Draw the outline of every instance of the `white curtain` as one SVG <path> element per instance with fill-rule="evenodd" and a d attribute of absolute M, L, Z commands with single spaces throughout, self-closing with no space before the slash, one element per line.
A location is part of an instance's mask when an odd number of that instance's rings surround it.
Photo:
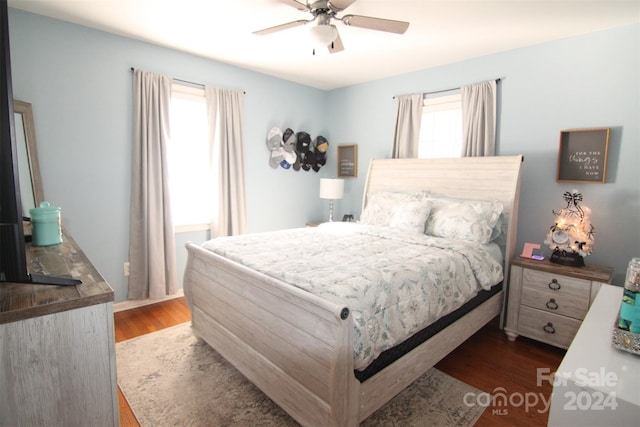
<path fill-rule="evenodd" d="M 212 161 L 218 171 L 218 214 L 212 223 L 211 232 L 211 237 L 236 235 L 246 233 L 248 229 L 247 223 L 243 144 L 243 92 L 215 88 L 206 86 L 205 93 L 209 118 Z"/>
<path fill-rule="evenodd" d="M 467 157 L 491 156 L 495 155 L 496 135 L 496 115 L 497 103 L 496 99 L 497 85 L 495 80 L 492 80 L 471 85 L 461 87 L 461 103 L 463 118 L 463 143 L 462 156 Z"/>
<path fill-rule="evenodd" d="M 396 96 L 396 119 L 395 132 L 392 153 L 392 158 L 417 158 L 423 105 L 423 94 L 408 95 Z"/>
<path fill-rule="evenodd" d="M 128 299 L 158 298 L 176 293 L 177 289 L 176 249 L 173 229 L 167 172 L 167 143 L 170 135 L 169 124 L 169 110 L 171 94 L 171 78 L 139 70 L 134 70 L 134 131 L 132 161 L 129 256 L 130 269 Z"/>

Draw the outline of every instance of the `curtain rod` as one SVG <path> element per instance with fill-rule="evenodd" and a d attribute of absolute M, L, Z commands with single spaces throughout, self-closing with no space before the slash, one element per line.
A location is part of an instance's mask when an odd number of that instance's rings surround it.
<path fill-rule="evenodd" d="M 442 93 L 451 91 L 461 89 L 462 86 L 458 87 L 454 87 L 454 88 L 440 90 L 428 92 L 423 92 L 422 95 L 424 96 L 432 94 Z M 495 78 L 497 79 L 492 79 L 497 83 L 498 83 L 504 78 Z M 395 96 L 392 98 L 394 99 L 397 97 Z M 489 81 L 491 80 L 487 80 L 485 81 Z"/>
<path fill-rule="evenodd" d="M 204 84 L 200 83 L 193 82 L 181 79 L 176 78 L 172 78 L 172 80 L 179 82 L 184 83 L 195 86 L 204 88 L 205 86 Z M 131 66 L 130 71 L 134 71 L 135 69 L 136 68 L 132 67 Z M 243 94 L 246 94 L 246 91 L 243 91 Z"/>

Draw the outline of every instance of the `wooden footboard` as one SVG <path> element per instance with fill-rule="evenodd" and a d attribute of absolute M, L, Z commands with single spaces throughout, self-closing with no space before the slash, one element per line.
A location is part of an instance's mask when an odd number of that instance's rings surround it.
<path fill-rule="evenodd" d="M 188 264 L 185 272 L 184 291 L 191 310 L 194 332 L 203 339 L 297 421 L 304 426 L 356 426 L 400 392 L 478 330 L 501 312 L 503 295 L 499 292 L 474 310 L 368 380 L 360 384 L 353 374 L 353 323 L 348 308 L 330 303 L 309 293 L 233 262 L 193 244 L 188 244 Z"/>
<path fill-rule="evenodd" d="M 360 384 L 353 375 L 353 325 L 349 310 L 265 275 L 251 270 L 192 244 L 188 244 L 189 259 L 185 273 L 184 292 L 191 309 L 194 331 L 274 401 L 302 425 L 323 426 L 337 426 L 358 425 L 358 397 Z"/>

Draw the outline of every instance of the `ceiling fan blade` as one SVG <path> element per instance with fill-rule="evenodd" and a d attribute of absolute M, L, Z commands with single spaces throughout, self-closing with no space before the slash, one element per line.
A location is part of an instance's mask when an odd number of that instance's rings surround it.
<path fill-rule="evenodd" d="M 344 10 L 347 8 L 357 0 L 329 0 L 327 6 L 332 10 L 336 12 L 339 12 Z"/>
<path fill-rule="evenodd" d="M 284 3 L 297 9 L 303 11 L 307 11 L 309 7 L 305 4 L 295 0 L 280 0 L 280 2 Z"/>
<path fill-rule="evenodd" d="M 311 21 L 305 20 L 298 20 L 295 21 L 267 28 L 253 32 L 253 34 L 260 35 L 265 35 L 280 31 L 298 26 L 306 24 Z"/>
<path fill-rule="evenodd" d="M 392 20 L 356 15 L 346 15 L 341 19 L 345 25 L 381 31 L 403 34 L 409 26 L 408 22 Z"/>
<path fill-rule="evenodd" d="M 327 46 L 330 53 L 336 53 L 344 50 L 344 46 L 339 34 L 339 32 L 335 40 Z"/>

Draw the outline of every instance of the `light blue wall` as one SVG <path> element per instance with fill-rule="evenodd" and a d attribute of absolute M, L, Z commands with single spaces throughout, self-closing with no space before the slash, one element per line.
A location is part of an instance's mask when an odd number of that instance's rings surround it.
<path fill-rule="evenodd" d="M 577 187 L 584 195 L 584 204 L 592 209 L 592 224 L 597 228 L 593 255 L 585 259 L 587 263 L 613 266 L 615 270 L 615 283 L 622 283 L 629 258 L 640 255 L 640 79 L 640 25 L 634 25 L 484 57 L 333 91 L 329 97 L 331 129 L 335 143 L 357 143 L 359 147 L 359 169 L 365 171 L 369 159 L 389 156 L 394 127 L 394 95 L 447 89 L 483 80 L 503 78 L 499 85 L 499 122 L 498 155 L 523 154 L 525 158 L 522 180 L 518 234 L 518 248 L 525 242 L 542 243 L 548 229 L 553 223 L 552 210 L 563 208 L 562 193 Z M 606 184 L 581 184 L 559 183 L 555 181 L 560 130 L 610 126 L 611 134 Z M 357 180 L 348 181 L 346 188 L 351 197 L 350 205 L 343 208 L 359 214 L 365 174 L 361 173 Z"/>
<path fill-rule="evenodd" d="M 249 227 L 252 232 L 299 226 L 321 217 L 325 205 L 318 197 L 319 178 L 336 169 L 333 158 L 319 173 L 278 169 L 268 167 L 267 132 L 273 126 L 308 131 L 312 136 L 323 135 L 331 141 L 330 127 L 326 119 L 327 93 L 315 89 L 213 61 L 10 8 L 9 18 L 14 98 L 32 103 L 45 196 L 53 205 L 62 207 L 63 223 L 116 292 L 116 301 L 126 300 L 127 281 L 123 274 L 123 264 L 128 258 L 129 207 L 132 131 L 132 67 L 219 87 L 246 91 L 244 117 L 245 162 L 247 181 Z M 177 237 L 180 280 L 186 253 L 184 245 L 185 240 L 204 241 L 206 233 L 189 233 Z"/>
<path fill-rule="evenodd" d="M 345 199 L 336 204 L 337 216 L 350 212 L 359 215 L 363 184 L 369 159 L 389 156 L 393 132 L 394 95 L 444 89 L 501 76 L 500 91 L 499 155 L 525 154 L 518 241 L 541 242 L 553 219 L 551 210 L 562 207 L 561 193 L 575 187 L 582 191 L 598 233 L 594 253 L 586 262 L 615 266 L 618 283 L 631 256 L 640 256 L 640 175 L 636 165 L 640 159 L 639 56 L 640 25 L 635 25 L 485 57 L 374 82 L 326 92 L 194 56 L 12 9 L 9 11 L 14 97 L 33 104 L 45 194 L 52 203 L 63 207 L 63 222 L 116 291 L 116 301 L 126 300 L 127 283 L 121 267 L 128 257 L 129 185 L 132 131 L 131 67 L 221 87 L 245 90 L 245 147 L 250 232 L 301 226 L 308 221 L 326 217 L 327 204 L 317 197 L 320 176 L 336 176 L 335 147 L 340 144 L 358 143 L 359 177 L 347 180 Z M 555 167 L 560 130 L 587 127 L 612 127 L 607 184 L 569 185 L 555 183 Z M 331 143 L 328 163 L 319 173 L 272 170 L 267 166 L 266 132 L 274 125 L 326 136 Z M 191 233 L 177 237 L 179 264 L 184 264 L 183 241 L 206 239 L 204 233 Z"/>

